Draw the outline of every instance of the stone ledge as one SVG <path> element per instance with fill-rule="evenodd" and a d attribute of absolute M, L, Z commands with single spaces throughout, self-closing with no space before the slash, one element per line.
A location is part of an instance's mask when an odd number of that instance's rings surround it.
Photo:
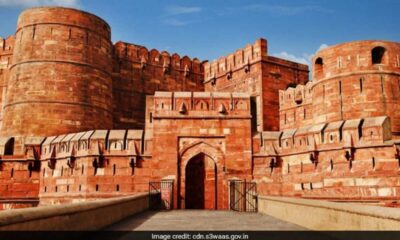
<path fill-rule="evenodd" d="M 282 197 L 258 196 L 259 211 L 261 212 L 314 230 L 397 230 L 400 225 L 400 209 L 349 203 L 343 203 L 295 198 Z"/>
<path fill-rule="evenodd" d="M 101 228 L 116 222 L 126 217 L 148 209 L 148 193 L 141 193 L 133 196 L 118 198 L 114 198 L 98 200 L 87 202 L 48 206 L 11 210 L 0 211 L 0 230 L 93 230 Z"/>

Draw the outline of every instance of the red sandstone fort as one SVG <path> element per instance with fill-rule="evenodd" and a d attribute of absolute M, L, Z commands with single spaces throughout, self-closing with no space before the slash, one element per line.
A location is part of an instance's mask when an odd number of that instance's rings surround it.
<path fill-rule="evenodd" d="M 29 9 L 20 14 L 15 34 L 0 41 L 0 209 L 4 209 L 73 202 L 129 195 L 149 191 L 149 182 L 166 181 L 173 182 L 173 208 L 227 209 L 229 200 L 229 181 L 256 182 L 258 194 L 344 201 L 359 201 L 389 206 L 398 206 L 400 202 L 400 43 L 384 41 L 358 41 L 335 45 L 317 52 L 312 61 L 312 81 L 309 81 L 309 66 L 269 56 L 266 40 L 262 39 L 213 62 L 204 61 L 124 42 L 112 43 L 110 26 L 102 19 L 89 13 L 67 8 L 50 7 Z"/>

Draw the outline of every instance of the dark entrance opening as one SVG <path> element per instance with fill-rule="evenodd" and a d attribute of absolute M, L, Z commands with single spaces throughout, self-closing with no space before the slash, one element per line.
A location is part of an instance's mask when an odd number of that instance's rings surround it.
<path fill-rule="evenodd" d="M 201 153 L 192 158 L 187 164 L 185 174 L 185 209 L 217 209 L 217 179 L 216 168 L 215 163 L 211 160 L 205 155 Z"/>
<path fill-rule="evenodd" d="M 185 191 L 185 209 L 204 209 L 205 195 L 205 167 L 204 154 L 199 154 L 193 158 L 189 161 L 186 167 L 186 173 L 185 180 L 186 178 Z"/>

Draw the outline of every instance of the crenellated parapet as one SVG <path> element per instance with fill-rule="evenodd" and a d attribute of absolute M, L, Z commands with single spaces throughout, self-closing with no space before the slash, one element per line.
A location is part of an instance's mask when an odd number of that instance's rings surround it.
<path fill-rule="evenodd" d="M 338 199 L 345 201 L 365 201 L 370 200 L 379 201 L 383 204 L 396 206 L 398 184 L 390 180 L 397 181 L 400 155 L 400 141 L 392 137 L 390 118 L 385 116 L 367 118 L 344 120 L 334 122 L 305 125 L 298 128 L 286 129 L 282 131 L 268 132 L 263 132 L 253 138 L 253 142 L 258 143 L 258 146 L 253 147 L 254 175 L 260 191 L 266 194 L 311 198 Z"/>
<path fill-rule="evenodd" d="M 199 118 L 220 118 L 239 117 L 250 118 L 250 108 L 249 95 L 244 93 L 206 92 L 156 92 L 154 96 L 154 109 L 153 118 L 192 118 L 190 117 Z"/>
<path fill-rule="evenodd" d="M 259 62 L 267 57 L 267 41 L 264 39 L 258 39 L 254 44 L 248 45 L 244 48 L 239 49 L 225 57 L 222 57 L 215 61 L 209 62 L 204 63 L 204 67 L 205 83 L 210 82 L 213 86 L 217 78 L 225 77 L 229 80 L 232 79 L 234 72 L 241 71 L 250 72 L 251 66 L 255 63 Z"/>
<path fill-rule="evenodd" d="M 114 127 L 119 128 L 143 128 L 145 121 L 145 101 L 146 95 L 153 95 L 155 91 L 200 91 L 204 90 L 203 79 L 203 68 L 201 62 L 196 58 L 191 59 L 187 56 L 182 57 L 176 53 L 171 54 L 166 51 L 159 51 L 155 49 L 149 50 L 143 46 L 122 42 L 118 42 L 114 45 L 113 82 L 114 118 Z"/>
<path fill-rule="evenodd" d="M 117 195 L 121 195 L 132 194 L 132 192 L 144 191 L 141 185 L 141 181 L 147 181 L 148 173 L 147 161 L 150 157 L 149 152 L 145 152 L 144 144 L 152 139 L 145 139 L 144 131 L 140 129 L 129 129 L 127 130 L 94 130 L 55 136 L 47 137 L 41 146 L 42 155 L 40 159 L 41 163 L 40 176 L 40 188 L 39 195 L 41 199 L 41 204 L 54 204 L 66 202 L 84 201 L 88 199 L 110 197 Z"/>
<path fill-rule="evenodd" d="M 13 59 L 13 53 L 15 41 L 15 39 L 14 35 L 10 35 L 10 36 L 6 38 L 1 38 L 0 36 L 0 126 L 2 121 L 3 115 L 3 109 L 6 102 L 7 87 L 10 75 L 10 68 L 12 65 Z"/>
<path fill-rule="evenodd" d="M 390 128 L 390 119 L 386 116 L 361 119 L 357 119 L 310 125 L 305 125 L 298 128 L 286 129 L 282 131 L 274 132 L 262 132 L 260 136 L 260 153 L 269 156 L 287 156 L 295 154 L 313 154 L 320 151 L 329 151 L 337 149 L 343 149 L 344 153 L 349 149 L 366 148 L 372 148 L 378 146 L 390 146 L 394 144 L 400 144 L 393 140 Z"/>
<path fill-rule="evenodd" d="M 304 84 L 308 79 L 308 66 L 275 57 L 268 56 L 267 49 L 267 41 L 264 39 L 258 39 L 255 43 L 237 50 L 233 53 L 214 61 L 203 64 L 204 68 L 204 86 L 206 91 L 213 92 L 242 92 L 250 95 L 252 104 L 252 115 L 255 119 L 254 122 L 253 131 L 274 130 L 279 130 L 279 90 L 287 89 L 288 85 Z"/>
<path fill-rule="evenodd" d="M 11 66 L 12 62 L 12 56 L 14 47 L 15 39 L 14 35 L 10 35 L 10 36 L 6 38 L 1 38 L 0 36 L 0 77 L 1 75 L 3 70 L 7 69 Z"/>
<path fill-rule="evenodd" d="M 127 130 L 93 130 L 89 131 L 56 136 L 47 137 L 41 146 L 42 150 L 41 161 L 48 161 L 51 165 L 51 161 L 55 161 L 58 159 L 72 158 L 92 156 L 116 156 L 137 157 L 142 154 L 143 140 L 143 130 L 136 130 L 131 129 Z"/>
<path fill-rule="evenodd" d="M 180 55 L 176 53 L 172 54 L 166 51 L 160 51 L 153 49 L 149 51 L 146 47 L 134 44 L 127 43 L 119 41 L 114 46 L 115 54 L 119 62 L 128 61 L 132 64 L 132 67 L 138 68 L 144 71 L 148 70 L 149 72 L 153 68 L 159 69 L 165 75 L 174 73 L 176 72 L 181 74 L 186 77 L 190 77 L 190 74 L 201 75 L 203 74 L 203 70 L 202 65 L 199 59 L 195 58 L 192 59 L 187 56 L 180 57 Z"/>
<path fill-rule="evenodd" d="M 312 108 L 313 90 L 312 92 L 313 82 L 309 81 L 307 84 L 303 85 L 300 84 L 294 87 L 290 87 L 285 90 L 279 90 L 279 101 L 280 123 L 280 129 L 282 130 L 290 128 L 294 128 L 306 125 L 312 124 L 313 119 Z"/>

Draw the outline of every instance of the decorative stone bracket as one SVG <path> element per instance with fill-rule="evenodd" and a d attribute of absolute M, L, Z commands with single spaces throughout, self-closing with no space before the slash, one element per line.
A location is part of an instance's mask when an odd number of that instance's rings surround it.
<path fill-rule="evenodd" d="M 310 160 L 313 164 L 317 165 L 318 163 L 318 152 L 316 151 L 314 151 L 310 153 Z"/>
<path fill-rule="evenodd" d="M 74 156 L 72 156 L 68 158 L 67 163 L 67 164 L 70 168 L 74 168 L 75 167 L 76 159 Z"/>
<path fill-rule="evenodd" d="M 41 162 L 37 160 L 33 160 L 35 161 L 29 161 L 28 165 L 28 169 L 30 172 L 33 171 L 40 171 L 41 167 Z"/>
<path fill-rule="evenodd" d="M 99 155 L 98 158 L 95 158 L 92 163 L 93 167 L 97 169 L 98 168 L 104 168 L 106 164 L 106 160 L 104 156 L 103 155 Z"/>
<path fill-rule="evenodd" d="M 232 78 L 232 72 L 230 69 L 226 74 L 226 78 L 229 80 L 233 79 Z"/>
<path fill-rule="evenodd" d="M 347 161 L 353 161 L 354 159 L 354 154 L 355 150 L 354 148 L 350 148 L 346 150 L 345 151 L 345 157 Z"/>
<path fill-rule="evenodd" d="M 56 159 L 54 158 L 50 158 L 48 161 L 48 166 L 49 168 L 54 170 L 56 165 Z"/>
<path fill-rule="evenodd" d="M 137 158 L 136 157 L 132 157 L 130 162 L 129 165 L 133 170 L 136 166 L 137 168 Z"/>

